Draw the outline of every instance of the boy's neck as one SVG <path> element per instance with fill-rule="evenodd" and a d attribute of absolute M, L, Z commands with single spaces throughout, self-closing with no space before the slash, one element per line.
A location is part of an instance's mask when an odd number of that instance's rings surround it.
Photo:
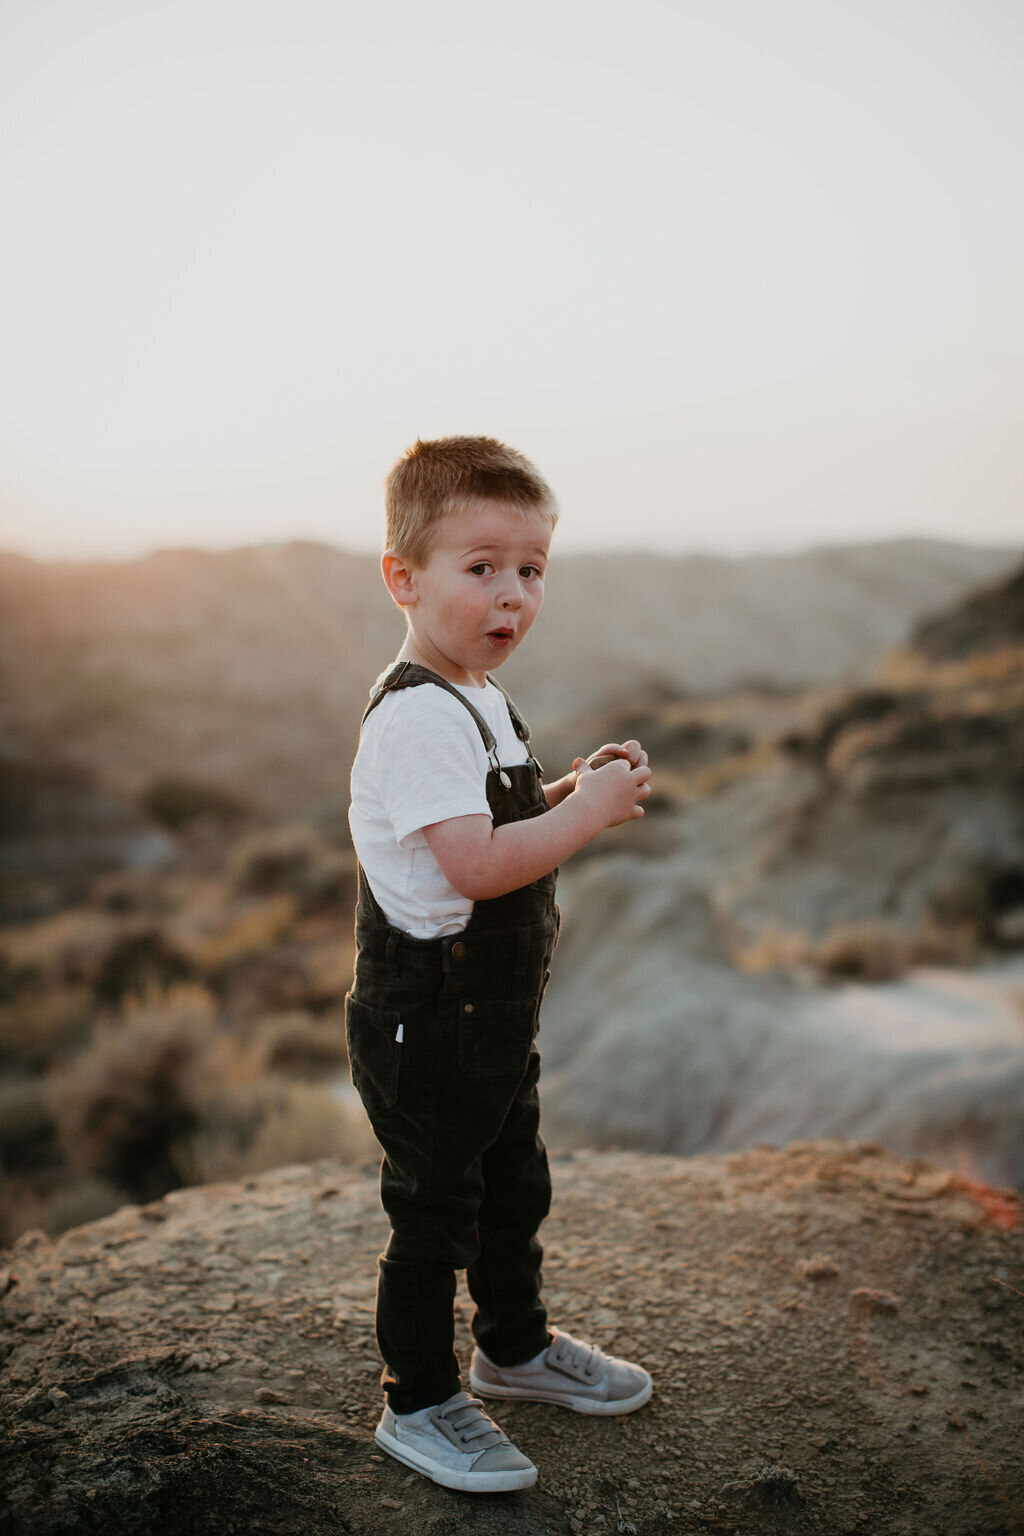
<path fill-rule="evenodd" d="M 454 665 L 446 657 L 427 654 L 427 648 L 420 649 L 412 635 L 408 635 L 396 658 L 396 661 L 409 661 L 436 673 L 448 682 L 460 687 L 483 689 L 487 686 L 487 672 L 478 674 L 472 673 Z"/>

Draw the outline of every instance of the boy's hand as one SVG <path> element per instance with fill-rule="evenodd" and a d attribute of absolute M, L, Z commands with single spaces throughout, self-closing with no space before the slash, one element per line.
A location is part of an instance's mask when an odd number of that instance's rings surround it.
<path fill-rule="evenodd" d="M 610 759 L 598 770 L 591 766 L 591 760 L 576 759 L 573 764 L 577 781 L 571 795 L 586 796 L 586 803 L 599 813 L 605 827 L 612 827 L 644 816 L 643 800 L 649 797 L 651 772 L 646 755 L 635 741 L 624 746 L 606 747 L 592 755 L 592 760 L 604 756 Z M 636 749 L 637 765 L 630 766 L 631 756 L 626 747 Z"/>
<path fill-rule="evenodd" d="M 614 743 L 606 744 L 590 754 L 586 760 L 591 767 L 604 766 L 610 759 L 621 758 L 627 761 L 631 767 L 647 766 L 648 756 L 637 740 L 632 739 L 622 744 Z"/>

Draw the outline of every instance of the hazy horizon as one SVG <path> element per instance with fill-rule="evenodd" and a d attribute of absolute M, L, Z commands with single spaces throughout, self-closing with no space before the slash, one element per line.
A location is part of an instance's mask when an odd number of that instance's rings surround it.
<path fill-rule="evenodd" d="M 1005 551 L 1012 560 L 1018 551 L 1024 556 L 1024 539 L 950 539 L 921 535 L 897 535 L 867 539 L 818 539 L 783 547 L 725 550 L 691 548 L 658 551 L 640 544 L 564 547 L 554 542 L 551 553 L 557 562 L 559 556 L 594 558 L 651 558 L 660 553 L 664 559 L 683 560 L 737 561 L 765 559 L 797 559 L 822 551 L 838 551 L 891 545 L 922 544 L 951 548 Z M 270 550 L 306 545 L 329 549 L 345 556 L 371 558 L 381 553 L 381 548 L 357 548 L 325 537 L 307 538 L 297 537 L 222 543 L 165 543 L 134 553 L 105 555 L 101 554 L 61 555 L 32 554 L 8 544 L 0 545 L 0 558 L 24 558 L 45 565 L 90 565 L 129 564 L 164 555 L 228 555 L 253 550 Z"/>
<path fill-rule="evenodd" d="M 0 188 L 7 223 L 0 255 L 0 546 L 43 558 L 131 558 L 159 547 L 216 547 L 311 539 L 362 552 L 380 548 L 383 476 L 414 438 L 478 431 L 509 440 L 537 462 L 561 501 L 560 548 L 744 555 L 906 537 L 1001 545 L 1019 537 L 1024 460 L 1024 214 L 1015 146 L 1024 141 L 1024 10 L 1007 0 L 909 0 L 824 8 L 808 0 L 634 6 L 524 0 L 514 18 L 457 0 L 425 10 L 401 0 L 385 11 L 312 0 L 185 0 L 171 8 L 10 0 L 0 19 Z"/>

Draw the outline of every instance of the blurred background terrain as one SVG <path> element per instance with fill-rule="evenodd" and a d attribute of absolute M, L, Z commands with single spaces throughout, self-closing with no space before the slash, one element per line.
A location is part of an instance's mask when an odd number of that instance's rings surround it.
<path fill-rule="evenodd" d="M 646 818 L 587 847 L 562 870 L 563 937 L 544 1013 L 545 1115 L 551 1142 L 694 1154 L 825 1134 L 872 1140 L 1024 1188 L 1024 575 L 1019 550 L 910 539 L 757 557 L 569 555 L 554 562 L 545 610 L 528 644 L 500 674 L 532 722 L 539 755 L 553 776 L 602 739 L 638 735 L 649 748 L 657 787 Z M 171 1189 L 323 1156 L 371 1159 L 375 1146 L 347 1082 L 342 1003 L 350 978 L 354 861 L 347 834 L 348 770 L 369 685 L 396 650 L 401 632 L 369 557 L 307 542 L 219 551 L 164 550 L 130 562 L 48 562 L 0 554 L 0 1155 L 3 1173 L 0 1243 L 35 1225 L 52 1233 Z"/>

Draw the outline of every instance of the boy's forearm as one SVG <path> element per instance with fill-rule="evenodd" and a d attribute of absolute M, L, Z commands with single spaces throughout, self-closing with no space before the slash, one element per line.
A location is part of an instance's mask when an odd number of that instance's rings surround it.
<path fill-rule="evenodd" d="M 463 818 L 461 828 L 446 822 L 424 829 L 429 843 L 448 879 L 462 895 L 474 901 L 492 899 L 529 884 L 547 874 L 598 834 L 605 825 L 597 808 L 587 804 L 583 796 L 569 794 L 544 815 L 495 827 L 484 817 Z"/>
<path fill-rule="evenodd" d="M 561 803 L 574 788 L 576 781 L 576 775 L 574 771 L 570 771 L 560 779 L 544 784 L 543 789 L 549 808 L 553 808 Z"/>
<path fill-rule="evenodd" d="M 561 801 L 542 816 L 493 828 L 491 838 L 493 863 L 488 873 L 498 888 L 478 895 L 475 899 L 484 899 L 518 889 L 547 874 L 588 843 L 604 829 L 604 823 L 585 802 L 581 796 L 572 796 L 567 790 Z"/>

